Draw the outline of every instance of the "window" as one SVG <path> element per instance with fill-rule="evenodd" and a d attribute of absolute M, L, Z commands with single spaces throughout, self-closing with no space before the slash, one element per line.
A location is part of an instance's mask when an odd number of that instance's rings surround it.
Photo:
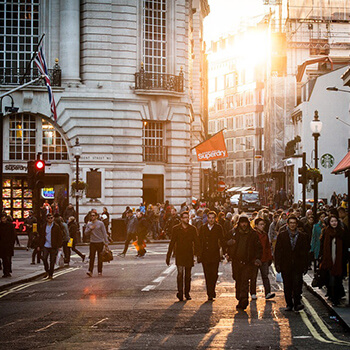
<path fill-rule="evenodd" d="M 234 150 L 234 146 L 233 148 L 234 143 L 234 139 L 232 138 L 227 138 L 226 141 L 227 151 L 229 152 L 233 152 Z"/>
<path fill-rule="evenodd" d="M 236 167 L 235 168 L 236 174 L 234 175 L 238 176 L 242 176 L 244 175 L 243 173 L 244 167 L 243 169 L 244 164 L 243 161 L 236 161 L 236 165 L 235 163 Z"/>
<path fill-rule="evenodd" d="M 226 98 L 226 107 L 227 109 L 234 108 L 234 96 L 232 95 L 228 96 Z"/>
<path fill-rule="evenodd" d="M 144 161 L 155 162 L 166 162 L 166 158 L 167 156 L 166 151 L 166 147 L 164 147 L 164 123 L 162 122 L 147 121 L 143 121 L 143 146 L 144 152 L 143 150 Z"/>
<path fill-rule="evenodd" d="M 65 143 L 62 137 L 57 130 L 55 130 L 54 126 L 47 121 L 43 119 L 42 122 L 42 151 L 44 160 L 67 160 L 68 158 L 67 148 Z"/>
<path fill-rule="evenodd" d="M 227 130 L 233 130 L 234 126 L 233 119 L 233 117 L 228 117 L 227 120 Z"/>
<path fill-rule="evenodd" d="M 227 161 L 226 164 L 226 176 L 229 177 L 234 177 L 234 162 L 232 161 Z"/>
<path fill-rule="evenodd" d="M 209 133 L 215 133 L 216 129 L 215 131 L 215 121 L 211 120 L 210 122 L 209 120 Z"/>
<path fill-rule="evenodd" d="M 248 128 L 253 128 L 254 126 L 254 114 L 246 114 L 245 117 L 245 127 Z"/>
<path fill-rule="evenodd" d="M 39 39 L 39 0 L 24 1 L 22 0 L 6 0 L 0 2 L 0 75 L 1 73 L 0 82 L 20 84 L 20 79 L 26 68 L 27 62 L 29 62 L 37 44 Z"/>
<path fill-rule="evenodd" d="M 31 160 L 36 159 L 36 125 L 35 116 L 28 114 L 17 114 L 10 116 L 9 127 L 9 134 L 10 152 L 9 159 L 14 160 Z"/>
<path fill-rule="evenodd" d="M 244 94 L 242 93 L 238 93 L 240 94 L 236 94 L 236 106 L 239 107 L 243 106 L 244 104 Z"/>
<path fill-rule="evenodd" d="M 237 115 L 235 119 L 236 119 L 236 126 L 235 124 L 236 129 L 243 129 L 243 115 Z"/>
<path fill-rule="evenodd" d="M 250 160 L 246 160 L 246 166 L 245 175 L 247 176 L 251 176 L 253 175 L 252 168 L 252 161 Z"/>
<path fill-rule="evenodd" d="M 235 140 L 235 149 L 236 153 L 238 151 L 242 151 L 243 149 L 243 138 L 241 137 L 237 137 Z"/>
<path fill-rule="evenodd" d="M 225 77 L 225 88 L 230 88 L 234 87 L 235 78 L 234 73 L 229 73 L 231 74 L 226 74 Z"/>
<path fill-rule="evenodd" d="M 68 156 L 67 147 L 63 138 L 50 122 L 30 114 L 24 113 L 20 113 L 9 116 L 9 142 L 10 146 L 9 151 L 9 160 L 22 160 L 26 161 L 36 159 L 37 152 L 42 152 L 44 160 L 67 160 Z M 42 150 L 40 146 L 38 146 L 42 144 Z M 42 132 L 37 132 L 38 129 Z"/>
<path fill-rule="evenodd" d="M 254 145 L 254 137 L 252 136 L 246 136 L 245 141 L 245 149 L 247 150 L 249 150 L 253 149 Z"/>
<path fill-rule="evenodd" d="M 145 70 L 146 72 L 163 74 L 166 73 L 166 45 L 167 41 L 166 24 L 166 17 L 167 11 L 166 4 L 167 0 L 143 0 L 143 59 Z"/>
<path fill-rule="evenodd" d="M 224 108 L 224 104 L 223 99 L 219 98 L 218 97 L 216 101 L 217 105 L 217 110 L 223 110 Z"/>
<path fill-rule="evenodd" d="M 246 105 L 250 105 L 253 104 L 254 99 L 253 96 L 253 92 L 251 91 L 247 91 L 246 94 Z"/>

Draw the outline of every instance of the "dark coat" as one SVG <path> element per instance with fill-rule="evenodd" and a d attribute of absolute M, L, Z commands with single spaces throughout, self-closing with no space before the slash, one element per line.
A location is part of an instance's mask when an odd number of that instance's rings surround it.
<path fill-rule="evenodd" d="M 61 248 L 63 244 L 63 241 L 65 237 L 65 234 L 61 229 L 56 223 L 54 223 L 51 232 L 51 247 L 55 249 Z M 39 231 L 40 243 L 39 245 L 41 249 L 43 248 L 46 240 L 46 224 L 45 224 L 43 225 L 42 225 Z"/>
<path fill-rule="evenodd" d="M 194 255 L 198 253 L 199 247 L 199 243 L 196 228 L 190 224 L 186 230 L 182 227 L 182 223 L 173 227 L 173 231 L 170 243 L 168 249 L 166 260 L 169 264 L 171 255 L 175 248 L 175 261 L 176 265 L 180 266 L 191 267 L 194 265 Z"/>
<path fill-rule="evenodd" d="M 74 239 L 72 240 L 77 240 L 78 238 L 78 234 L 79 236 L 78 231 L 79 233 L 78 228 L 78 223 L 77 225 L 76 221 L 72 221 L 68 223 L 69 235 L 69 236 Z"/>
<path fill-rule="evenodd" d="M 282 227 L 278 235 L 275 250 L 275 265 L 278 272 L 289 273 L 294 272 L 299 273 L 303 273 L 308 267 L 308 253 L 310 249 L 310 246 L 307 235 L 305 233 L 298 230 L 299 233 L 294 250 L 293 251 L 287 227 Z"/>
<path fill-rule="evenodd" d="M 15 230 L 13 224 L 9 222 L 4 223 L 0 221 L 0 257 L 3 258 L 14 255 L 14 247 L 16 236 Z"/>
<path fill-rule="evenodd" d="M 248 240 L 246 248 L 246 252 L 244 252 L 245 258 L 241 261 L 246 264 L 252 264 L 258 259 L 260 260 L 262 256 L 262 247 L 258 235 L 255 230 L 253 230 L 250 226 L 248 227 L 249 231 L 248 233 L 244 233 L 239 227 L 239 226 L 229 232 L 231 236 L 227 243 L 229 246 L 229 254 L 231 258 L 234 262 L 238 260 L 238 250 L 240 246 L 240 240 L 242 239 L 243 235 L 248 234 Z"/>
<path fill-rule="evenodd" d="M 223 229 L 221 225 L 214 223 L 213 229 L 209 230 L 208 225 L 202 225 L 199 231 L 200 251 L 200 259 L 202 263 L 212 263 L 221 261 L 220 246 L 225 250 L 226 245 L 225 243 Z"/>

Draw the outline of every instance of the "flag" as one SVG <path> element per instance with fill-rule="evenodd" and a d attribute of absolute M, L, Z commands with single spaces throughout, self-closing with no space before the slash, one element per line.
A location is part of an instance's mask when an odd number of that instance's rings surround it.
<path fill-rule="evenodd" d="M 57 115 L 55 101 L 52 90 L 51 85 L 50 77 L 49 76 L 44 54 L 43 49 L 43 45 L 40 45 L 36 56 L 34 60 L 34 61 L 38 68 L 41 74 L 44 75 L 45 84 L 48 90 L 49 99 L 51 111 L 55 121 L 57 121 Z"/>
<path fill-rule="evenodd" d="M 207 140 L 201 143 L 195 147 L 197 155 L 197 161 L 205 161 L 219 159 L 228 157 L 227 151 L 223 135 L 223 131 L 220 131 Z"/>

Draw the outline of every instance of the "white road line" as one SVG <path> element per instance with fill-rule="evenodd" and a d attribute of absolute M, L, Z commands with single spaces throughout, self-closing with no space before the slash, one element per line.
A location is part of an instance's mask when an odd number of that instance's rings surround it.
<path fill-rule="evenodd" d="M 145 287 L 140 291 L 147 292 L 156 288 L 156 285 L 149 285 Z"/>
<path fill-rule="evenodd" d="M 170 266 L 160 274 L 160 276 L 153 280 L 152 283 L 157 283 L 157 285 L 148 285 L 140 291 L 147 292 L 154 289 L 162 283 L 164 279 L 170 275 L 171 273 L 177 269 L 176 265 L 172 265 Z"/>
<path fill-rule="evenodd" d="M 197 272 L 199 273 L 196 273 L 192 276 L 204 276 L 204 272 Z M 223 272 L 218 272 L 219 277 L 220 276 L 223 275 Z"/>
<path fill-rule="evenodd" d="M 53 322 L 47 326 L 37 330 L 35 330 L 35 332 L 39 332 L 45 330 L 58 323 L 62 323 L 63 322 L 55 321 Z"/>
<path fill-rule="evenodd" d="M 152 281 L 152 283 L 160 283 L 167 277 L 165 276 L 159 276 L 159 277 Z"/>
<path fill-rule="evenodd" d="M 90 328 L 96 328 L 98 324 L 99 324 L 105 321 L 106 320 L 108 320 L 108 318 L 103 318 L 105 319 L 102 319 L 94 324 L 95 325 L 90 326 Z"/>
<path fill-rule="evenodd" d="M 167 275 L 168 275 L 172 273 L 177 268 L 176 265 L 172 265 L 170 266 L 166 269 L 166 270 L 161 273 Z"/>

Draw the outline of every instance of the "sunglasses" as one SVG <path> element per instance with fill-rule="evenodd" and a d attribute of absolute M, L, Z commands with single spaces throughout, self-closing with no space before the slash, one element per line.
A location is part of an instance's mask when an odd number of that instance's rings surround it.
<path fill-rule="evenodd" d="M 47 219 L 53 219 L 53 217 L 52 216 L 48 216 Z"/>

